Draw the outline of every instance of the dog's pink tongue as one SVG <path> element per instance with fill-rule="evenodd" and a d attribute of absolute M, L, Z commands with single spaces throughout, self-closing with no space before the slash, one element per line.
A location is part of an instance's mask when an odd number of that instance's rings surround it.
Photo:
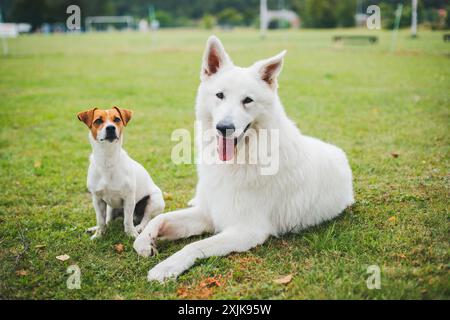
<path fill-rule="evenodd" d="M 227 161 L 233 158 L 234 156 L 234 138 L 226 138 L 222 136 L 218 137 L 218 147 L 219 159 L 222 161 Z"/>

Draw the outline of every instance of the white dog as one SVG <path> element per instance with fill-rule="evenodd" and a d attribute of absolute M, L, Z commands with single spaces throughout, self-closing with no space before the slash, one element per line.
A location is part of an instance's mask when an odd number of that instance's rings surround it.
<path fill-rule="evenodd" d="M 152 220 L 134 242 L 134 248 L 141 256 L 149 256 L 155 252 L 155 239 L 178 239 L 209 232 L 216 234 L 188 245 L 150 270 L 147 279 L 162 281 L 170 277 L 176 277 L 193 265 L 197 259 L 244 251 L 263 243 L 271 235 L 275 236 L 288 232 L 300 230 L 334 218 L 354 202 L 351 171 L 345 154 L 341 149 L 314 138 L 302 135 L 295 125 L 286 115 L 277 93 L 277 78 L 281 70 L 285 51 L 269 59 L 256 62 L 248 68 L 235 67 L 218 38 L 212 36 L 208 40 L 203 59 L 201 79 L 196 102 L 196 117 L 202 124 L 204 130 L 217 129 L 217 156 L 223 163 L 199 164 L 198 169 L 199 178 L 193 207 L 162 214 Z M 279 133 L 279 168 L 277 173 L 272 175 L 260 175 L 260 165 L 229 163 L 247 145 L 256 140 L 241 139 L 249 132 L 248 127 L 256 131 L 258 141 L 260 129 L 276 129 Z M 198 132 L 197 143 L 201 147 L 204 137 L 203 132 Z"/>
<path fill-rule="evenodd" d="M 92 195 L 93 204 L 96 214 L 97 225 L 88 231 L 95 231 L 91 239 L 99 238 L 104 232 L 107 224 L 112 220 L 114 209 L 123 209 L 124 215 L 124 227 L 127 234 L 135 238 L 153 217 L 161 213 L 165 206 L 161 190 L 157 187 L 144 167 L 129 157 L 122 148 L 123 138 L 123 130 L 130 120 L 132 112 L 128 110 L 115 107 L 108 110 L 101 110 L 96 108 L 78 113 L 78 119 L 86 124 L 90 128 L 89 138 L 93 151 L 90 157 L 90 165 L 88 170 L 87 185 L 88 189 Z M 135 229 L 133 221 L 133 215 L 139 208 L 143 209 L 143 217 L 139 225 Z"/>

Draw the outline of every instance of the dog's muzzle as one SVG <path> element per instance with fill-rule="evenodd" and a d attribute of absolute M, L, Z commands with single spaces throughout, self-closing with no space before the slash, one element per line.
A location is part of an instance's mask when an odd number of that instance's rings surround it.
<path fill-rule="evenodd" d="M 104 139 L 102 139 L 102 141 L 105 140 L 112 142 L 118 139 L 118 137 L 116 133 L 116 127 L 114 126 L 108 126 L 104 129 L 106 130 L 106 135 Z"/>
<path fill-rule="evenodd" d="M 226 128 L 219 126 L 220 122 L 215 128 L 221 133 L 217 137 L 217 150 L 219 157 L 220 161 L 227 161 L 232 160 L 236 153 L 236 147 L 238 143 L 244 136 L 249 127 L 250 127 L 251 123 L 249 123 L 238 137 L 230 137 L 235 131 L 235 127 L 231 123 L 231 126 L 226 126 Z"/>

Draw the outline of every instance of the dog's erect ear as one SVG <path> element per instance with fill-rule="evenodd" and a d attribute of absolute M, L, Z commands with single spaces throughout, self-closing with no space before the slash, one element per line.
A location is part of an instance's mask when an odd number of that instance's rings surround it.
<path fill-rule="evenodd" d="M 252 67 L 256 72 L 259 77 L 271 87 L 275 90 L 277 87 L 277 78 L 281 71 L 283 63 L 283 59 L 286 53 L 286 49 L 277 55 L 267 59 L 256 62 Z"/>
<path fill-rule="evenodd" d="M 95 110 L 99 109 L 98 108 L 94 108 L 89 110 L 81 112 L 77 114 L 78 119 L 83 122 L 90 128 L 92 127 L 92 124 Z"/>
<path fill-rule="evenodd" d="M 202 81 L 206 80 L 211 76 L 217 73 L 221 69 L 225 67 L 229 66 L 233 64 L 231 60 L 225 50 L 221 42 L 217 37 L 213 35 L 208 38 L 203 58 L 201 73 L 200 77 Z"/>
<path fill-rule="evenodd" d="M 130 110 L 124 109 L 114 106 L 113 108 L 117 110 L 120 115 L 121 118 L 124 124 L 125 127 L 131 119 L 132 117 L 132 111 Z"/>

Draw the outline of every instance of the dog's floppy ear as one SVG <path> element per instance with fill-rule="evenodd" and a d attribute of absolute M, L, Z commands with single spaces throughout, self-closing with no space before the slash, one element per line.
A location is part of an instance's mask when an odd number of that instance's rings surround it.
<path fill-rule="evenodd" d="M 256 62 L 252 67 L 256 72 L 259 77 L 271 87 L 276 90 L 277 86 L 277 78 L 281 71 L 283 63 L 283 59 L 287 51 L 285 50 L 277 55 L 267 59 Z"/>
<path fill-rule="evenodd" d="M 131 119 L 133 114 L 131 110 L 125 109 L 120 108 L 116 106 L 112 107 L 117 110 L 120 115 L 121 118 L 124 124 L 125 127 Z"/>
<path fill-rule="evenodd" d="M 233 64 L 231 60 L 225 50 L 221 42 L 217 37 L 213 35 L 208 38 L 205 50 L 204 52 L 200 77 L 202 81 L 207 80 L 211 76 L 217 73 L 221 69 L 225 67 Z"/>
<path fill-rule="evenodd" d="M 83 122 L 90 128 L 92 127 L 92 124 L 95 110 L 99 109 L 98 108 L 94 108 L 89 110 L 81 112 L 77 114 L 78 119 Z"/>

